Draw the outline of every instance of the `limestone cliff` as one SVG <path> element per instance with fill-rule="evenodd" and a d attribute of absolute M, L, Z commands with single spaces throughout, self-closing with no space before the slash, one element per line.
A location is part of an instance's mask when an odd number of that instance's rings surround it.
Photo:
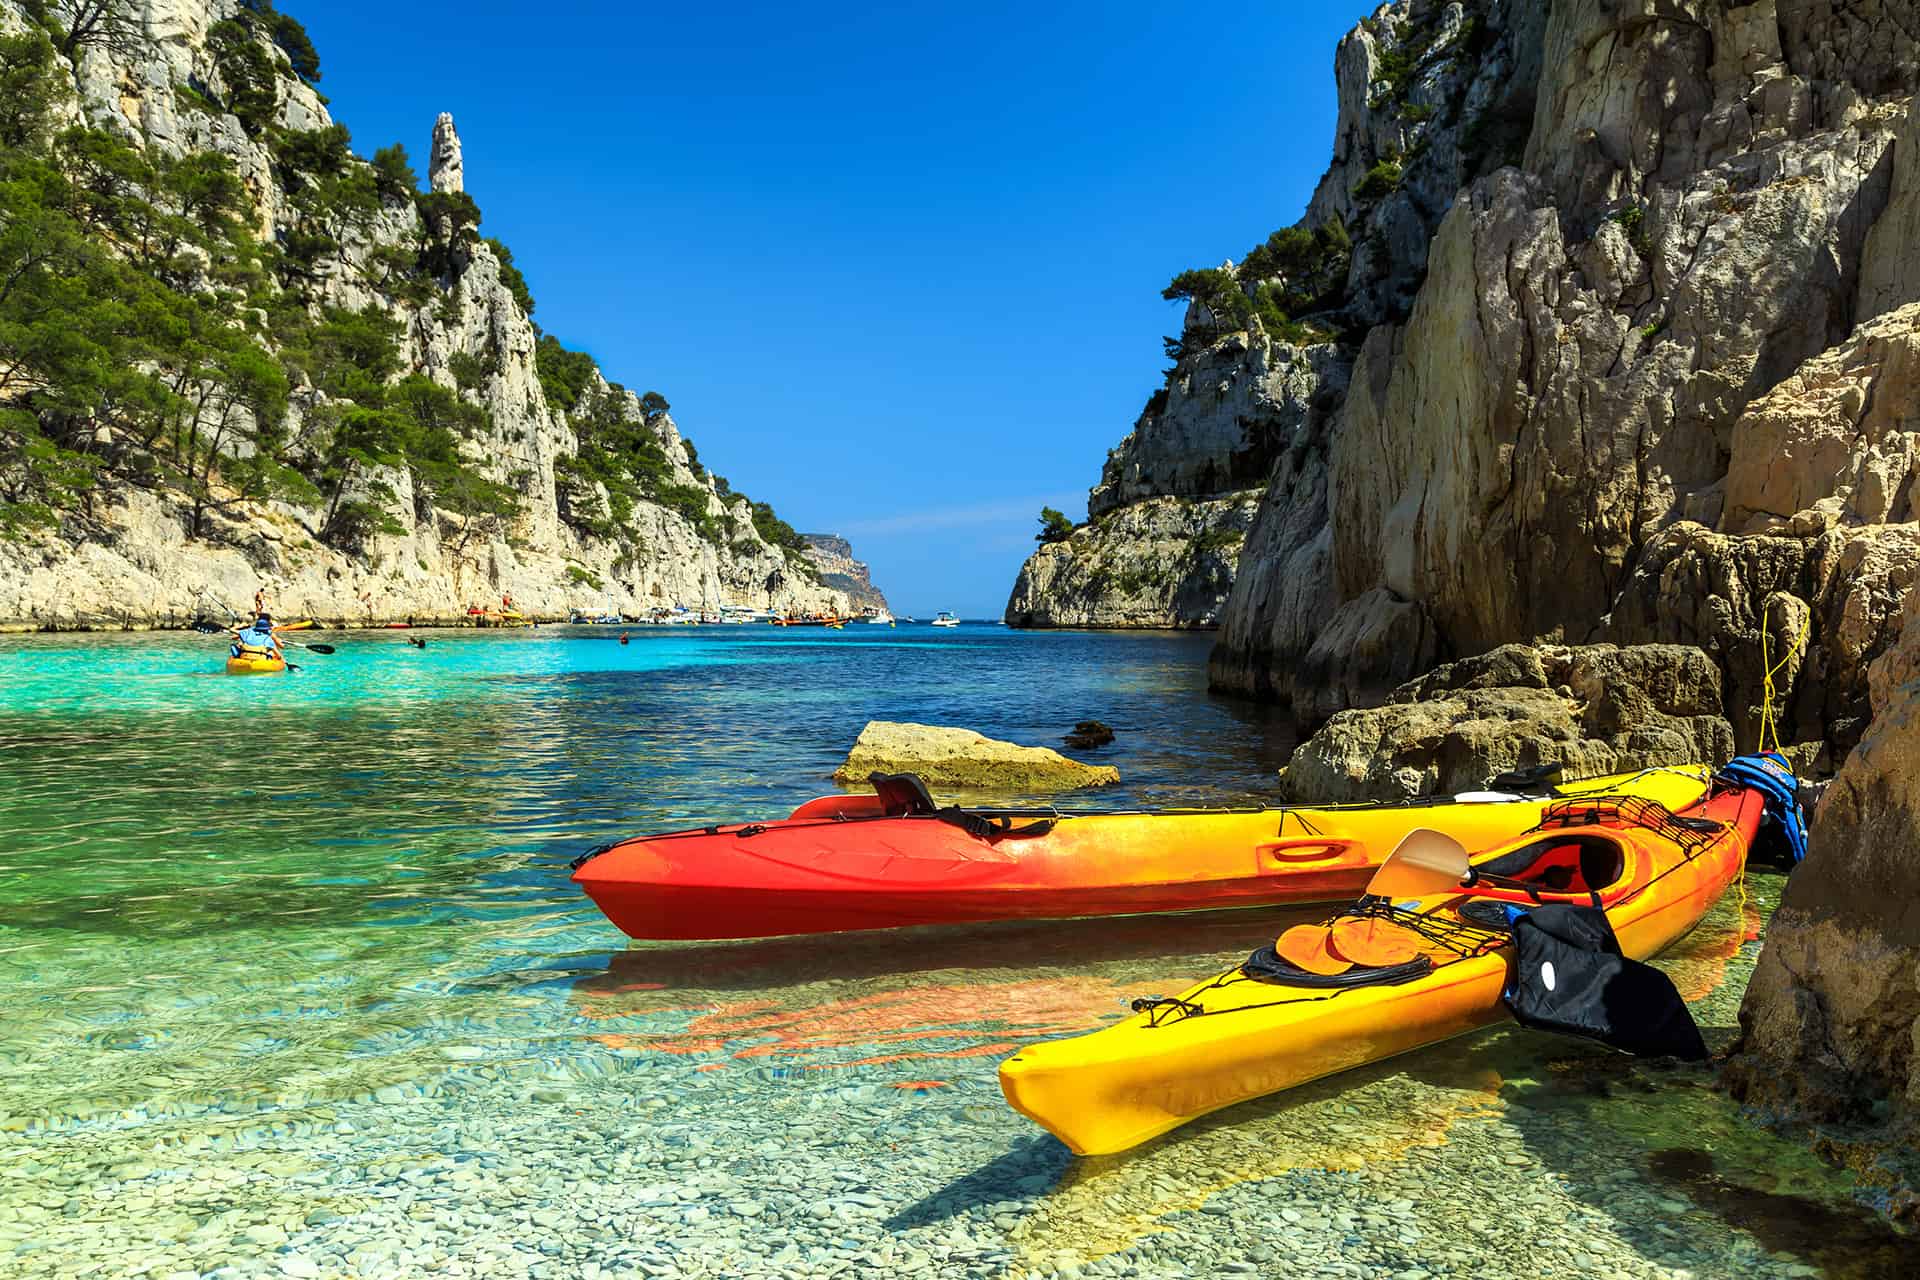
<path fill-rule="evenodd" d="M 203 598 L 242 602 L 264 583 L 280 611 L 328 619 L 451 618 L 507 592 L 528 612 L 738 604 L 804 609 L 847 608 L 848 595 L 820 583 L 792 530 L 704 469 L 659 396 L 638 396 L 606 380 L 588 357 L 563 349 L 531 322 L 532 297 L 504 245 L 480 237 L 469 184 L 484 187 L 485 145 L 465 156 L 450 114 L 433 123 L 428 193 L 418 192 L 402 152 L 373 165 L 351 153 L 320 96 L 275 35 L 273 5 L 223 0 L 145 0 L 115 36 L 69 43 L 56 20 L 47 28 L 73 60 L 52 127 L 88 126 L 136 159 L 127 163 L 173 176 L 198 159 L 241 182 L 244 229 L 269 274 L 255 274 L 246 311 L 209 267 L 173 289 L 203 302 L 285 368 L 284 411 L 275 424 L 276 467 L 330 480 L 251 494 L 239 478 L 255 448 L 222 443 L 198 409 L 155 436 L 108 416 L 79 429 L 36 404 L 43 422 L 68 428 L 60 447 L 99 480 L 83 497 L 0 540 L 0 626 L 170 625 L 204 610 Z M 373 404 L 397 386 L 443 390 L 452 451 L 343 442 L 349 428 L 400 407 Z M 350 335 L 376 326 L 391 334 L 391 368 L 365 358 L 356 385 L 351 352 L 329 377 L 291 335 L 336 328 Z M 0 33 L 40 38 L 31 6 L 0 0 Z M 136 178 L 125 197 L 172 217 L 171 188 Z M 197 441 L 184 468 L 152 443 L 177 433 Z M 203 500 L 191 504 L 171 475 L 193 469 Z M 212 384 L 184 372 L 175 381 L 189 404 Z"/>
<path fill-rule="evenodd" d="M 1144 409 L 1132 432 L 1111 451 L 1088 503 L 1090 520 L 1065 539 L 1041 546 L 1022 568 L 1004 615 L 1012 626 L 1146 628 L 1215 626 L 1232 582 L 1233 568 L 1255 512 L 1259 487 L 1277 459 L 1310 434 L 1312 392 L 1337 373 L 1338 351 L 1329 343 L 1302 348 L 1269 336 L 1259 326 L 1194 341 Z M 1189 338 L 1200 328 L 1196 318 L 1186 325 Z"/>
<path fill-rule="evenodd" d="M 856 611 L 871 609 L 890 612 L 885 596 L 873 582 L 868 565 L 854 557 L 852 546 L 845 538 L 836 535 L 806 534 L 801 536 L 806 544 L 805 555 L 814 568 L 822 585 L 844 595 L 849 606 Z"/>
<path fill-rule="evenodd" d="M 1920 914 L 1913 889 L 1920 869 L 1920 592 L 1907 596 L 1902 638 L 1873 665 L 1870 681 L 1873 722 L 1819 803 L 1807 858 L 1789 880 L 1741 1009 L 1742 1035 L 1728 1068 L 1728 1082 L 1746 1100 L 1804 1118 L 1841 1126 L 1824 1133 L 1830 1149 L 1854 1146 L 1869 1160 L 1894 1155 L 1889 1172 L 1910 1184 L 1892 1203 L 1908 1219 L 1920 1219 L 1920 1166 L 1913 1160 L 1914 1138 L 1920 1135 L 1920 946 Z"/>
<path fill-rule="evenodd" d="M 1404 313 L 1425 270 L 1426 244 L 1458 185 L 1515 145 L 1533 69 L 1517 60 L 1538 54 L 1526 37 L 1537 20 L 1484 3 L 1385 7 L 1343 41 L 1335 58 L 1342 108 L 1334 160 L 1300 223 L 1211 274 L 1233 292 L 1200 296 L 1176 281 L 1167 296 L 1192 297 L 1179 339 L 1167 341 L 1174 364 L 1130 433 L 1111 453 L 1089 500 L 1090 522 L 1065 540 L 1040 547 L 1023 568 L 1006 609 L 1008 624 L 1025 626 L 1216 626 L 1232 616 L 1227 595 L 1281 596 L 1302 619 L 1329 602 L 1318 584 L 1324 570 L 1325 476 L 1333 414 L 1345 393 L 1358 332 Z M 1252 518 L 1275 506 L 1294 512 L 1279 521 Z M 1256 583 L 1236 587 L 1236 572 L 1256 574 Z"/>
<path fill-rule="evenodd" d="M 1277 464 L 1250 529 L 1211 665 L 1215 687 L 1290 701 L 1305 720 L 1366 704 L 1436 662 L 1514 641 L 1698 644 L 1724 671 L 1727 712 L 1742 746 L 1754 744 L 1763 633 L 1776 657 L 1804 638 L 1804 650 L 1781 674 L 1792 734 L 1845 751 L 1865 725 L 1868 663 L 1889 644 L 1919 550 L 1910 362 L 1920 331 L 1920 284 L 1911 265 L 1920 225 L 1913 101 L 1920 6 L 1571 0 L 1441 5 L 1408 0 L 1383 7 L 1340 46 L 1337 156 L 1307 217 L 1346 216 L 1355 248 L 1344 295 L 1331 309 L 1352 345 L 1351 391 L 1335 390 L 1320 452 Z M 1446 52 L 1454 40 L 1484 49 L 1461 67 Z"/>

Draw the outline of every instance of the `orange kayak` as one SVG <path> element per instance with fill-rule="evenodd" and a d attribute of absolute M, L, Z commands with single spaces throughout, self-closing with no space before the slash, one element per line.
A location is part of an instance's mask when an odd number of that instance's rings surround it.
<path fill-rule="evenodd" d="M 715 826 L 627 840 L 595 849 L 575 862 L 574 879 L 618 928 L 639 939 L 708 939 L 770 936 L 1003 919 L 1064 918 L 1337 900 L 1355 896 L 1399 838 L 1418 826 L 1444 831 L 1471 848 L 1483 848 L 1532 827 L 1553 798 L 1623 791 L 1678 808 L 1696 803 L 1709 786 L 1705 769 L 1679 766 L 1558 784 L 1554 795 L 1493 794 L 1387 804 L 1112 813 L 937 808 L 915 778 L 908 794 L 824 797 L 804 804 L 783 821 Z"/>

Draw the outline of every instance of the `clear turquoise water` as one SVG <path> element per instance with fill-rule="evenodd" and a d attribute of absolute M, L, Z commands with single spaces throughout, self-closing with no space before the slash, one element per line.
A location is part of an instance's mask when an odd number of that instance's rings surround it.
<path fill-rule="evenodd" d="M 1082 717 L 1110 722 L 1125 786 L 1085 798 L 1098 805 L 1256 801 L 1292 743 L 1260 710 L 1204 694 L 1205 638 L 902 628 L 874 633 L 636 628 L 625 647 L 608 630 L 429 634 L 425 652 L 378 632 L 309 636 L 339 648 L 286 677 L 226 678 L 218 642 L 195 636 L 29 637 L 0 641 L 0 1245 L 0 1274 L 255 1274 L 786 1274 L 885 1269 L 937 1274 L 1239 1274 L 1268 1267 L 1260 1240 L 1290 1236 L 1288 1257 L 1326 1247 L 1356 1274 L 1578 1274 L 1508 1252 L 1450 1254 L 1481 1196 L 1532 1206 L 1605 1274 L 1884 1275 L 1906 1247 L 1857 1212 L 1863 1189 L 1746 1122 L 1694 1078 L 1654 1073 L 1581 1046 L 1508 1032 L 1438 1049 L 1199 1124 L 1127 1157 L 1079 1162 L 1001 1105 L 992 1069 L 1014 1045 L 1117 1018 L 1127 1002 L 1236 959 L 1286 923 L 1283 913 L 1238 913 L 707 945 L 628 944 L 568 883 L 566 861 L 609 837 L 693 822 L 775 816 L 816 793 L 869 717 L 963 724 L 994 736 L 1049 743 Z M 1777 880 L 1759 875 L 1670 961 L 1723 1041 Z M 1777 1197 L 1764 1224 L 1742 1210 L 1741 1188 Z M 1834 1221 L 1864 1242 L 1841 1250 Z"/>

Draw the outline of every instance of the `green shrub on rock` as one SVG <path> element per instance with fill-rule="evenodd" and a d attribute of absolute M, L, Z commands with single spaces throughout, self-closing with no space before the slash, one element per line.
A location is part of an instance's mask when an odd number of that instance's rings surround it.
<path fill-rule="evenodd" d="M 1389 194 L 1399 186 L 1402 178 L 1402 165 L 1396 160 L 1381 160 L 1372 166 L 1362 180 L 1353 189 L 1353 196 L 1363 200 L 1376 199 Z"/>
<path fill-rule="evenodd" d="M 247 27 L 238 21 L 227 19 L 215 23 L 208 31 L 208 46 L 213 53 L 215 68 L 224 87 L 227 110 L 237 117 L 249 135 L 257 137 L 271 124 L 278 109 L 278 75 L 272 58 Z"/>

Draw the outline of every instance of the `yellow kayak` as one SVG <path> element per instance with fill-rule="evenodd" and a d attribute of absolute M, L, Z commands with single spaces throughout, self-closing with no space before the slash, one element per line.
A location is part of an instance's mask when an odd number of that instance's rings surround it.
<path fill-rule="evenodd" d="M 230 656 L 226 662 L 226 673 L 230 675 L 246 675 L 271 674 L 285 672 L 287 664 L 283 658 L 250 655 L 237 657 Z"/>
<path fill-rule="evenodd" d="M 998 1075 L 1009 1105 L 1055 1134 L 1078 1155 L 1124 1151 L 1209 1112 L 1478 1029 L 1506 1017 L 1501 995 L 1510 970 L 1510 942 L 1498 907 L 1559 899 L 1603 908 L 1626 956 L 1640 960 L 1656 955 L 1692 928 L 1740 873 L 1764 805 L 1757 792 L 1734 786 L 1688 806 L 1687 822 L 1675 822 L 1668 805 L 1610 796 L 1557 801 L 1534 831 L 1500 842 L 1473 862 L 1526 888 L 1466 887 L 1399 902 L 1367 897 L 1308 931 L 1324 928 L 1330 947 L 1349 946 L 1368 960 L 1337 956 L 1325 967 L 1303 967 L 1284 954 L 1285 936 L 1240 967 L 1183 990 L 1177 997 L 1136 1002 L 1134 1016 L 1088 1035 L 1030 1046 L 1003 1062 Z"/>

